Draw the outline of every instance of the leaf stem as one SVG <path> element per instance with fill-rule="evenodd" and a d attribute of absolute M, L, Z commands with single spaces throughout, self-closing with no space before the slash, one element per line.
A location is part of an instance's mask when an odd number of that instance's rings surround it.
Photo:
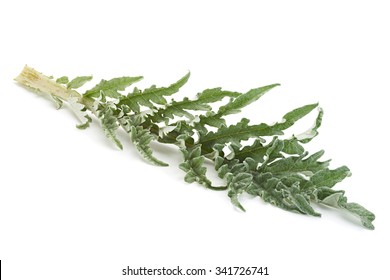
<path fill-rule="evenodd" d="M 14 80 L 26 87 L 34 90 L 34 91 L 50 95 L 61 99 L 68 102 L 69 98 L 76 97 L 78 102 L 86 106 L 90 111 L 93 104 L 93 100 L 89 98 L 82 97 L 82 95 L 76 91 L 68 88 L 63 85 L 58 83 L 54 80 L 47 76 L 26 65 L 25 66 L 22 71 Z"/>
<path fill-rule="evenodd" d="M 32 68 L 26 65 L 21 72 L 14 80 L 27 87 L 31 88 L 36 91 L 43 93 L 52 95 L 66 101 L 72 97 L 76 97 L 81 100 L 81 96 L 76 90 L 69 89 L 62 85 L 57 83 L 53 80 Z"/>

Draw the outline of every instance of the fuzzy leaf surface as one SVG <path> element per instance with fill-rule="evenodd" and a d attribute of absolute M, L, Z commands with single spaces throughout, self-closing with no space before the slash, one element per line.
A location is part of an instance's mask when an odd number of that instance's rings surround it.
<path fill-rule="evenodd" d="M 199 141 L 204 147 L 210 151 L 212 150 L 212 146 L 218 143 L 227 143 L 229 142 L 238 143 L 243 140 L 247 140 L 250 138 L 255 137 L 279 135 L 283 135 L 283 130 L 284 130 L 292 126 L 297 121 L 312 111 L 319 104 L 311 104 L 293 110 L 283 116 L 282 122 L 277 123 L 273 125 L 269 125 L 264 123 L 257 125 L 249 125 L 249 120 L 244 118 L 240 122 L 235 125 L 232 125 L 228 127 L 222 127 L 216 132 L 211 132 L 201 137 Z"/>
<path fill-rule="evenodd" d="M 167 119 L 172 119 L 176 116 L 182 117 L 183 115 L 189 119 L 193 119 L 195 117 L 187 110 L 202 111 L 211 111 L 212 107 L 208 104 L 219 101 L 226 97 L 236 97 L 240 95 L 240 94 L 236 92 L 226 91 L 219 88 L 214 88 L 212 89 L 207 89 L 200 93 L 198 93 L 197 98 L 193 100 L 188 99 L 190 98 L 185 98 L 181 101 L 173 101 L 165 107 L 158 110 L 154 115 L 152 119 L 155 122 L 167 121 Z"/>
<path fill-rule="evenodd" d="M 67 84 L 67 88 L 72 89 L 76 89 L 82 86 L 89 81 L 92 80 L 92 76 L 81 76 L 73 79 L 69 82 Z"/>
<path fill-rule="evenodd" d="M 137 149 L 144 159 L 154 165 L 159 166 L 168 166 L 168 164 L 160 160 L 153 156 L 153 152 L 151 148 L 150 149 L 150 144 L 152 141 L 157 139 L 157 136 L 153 134 L 147 129 L 143 129 L 143 127 L 141 126 L 132 126 L 130 130 L 130 137 L 133 143 L 136 147 Z"/>
<path fill-rule="evenodd" d="M 326 187 L 322 187 L 317 190 L 316 194 L 316 198 L 318 202 L 332 207 L 341 209 L 345 210 L 358 217 L 363 225 L 364 226 L 369 229 L 374 229 L 374 225 L 371 223 L 375 220 L 375 215 L 364 207 L 357 203 L 349 203 L 347 199 L 344 194 L 344 191 L 336 191 L 332 189 Z"/>
<path fill-rule="evenodd" d="M 198 145 L 191 149 L 182 148 L 181 151 L 184 157 L 184 162 L 179 165 L 179 168 L 186 172 L 184 180 L 189 183 L 197 182 L 202 185 L 203 185 L 207 188 L 212 188 L 212 182 L 207 178 L 206 174 L 207 170 L 204 165 L 205 157 L 201 155 L 201 147 Z"/>
<path fill-rule="evenodd" d="M 62 84 L 67 84 L 69 82 L 69 78 L 67 76 L 63 76 L 59 78 L 56 80 L 57 83 Z"/>
<path fill-rule="evenodd" d="M 329 160 L 322 160 L 323 151 L 311 154 L 305 150 L 304 145 L 316 137 L 322 122 L 323 112 L 316 103 L 297 108 L 284 115 L 281 121 L 273 124 L 249 124 L 249 120 L 244 118 L 236 124 L 227 126 L 225 116 L 240 112 L 242 108 L 258 100 L 268 91 L 279 84 L 275 84 L 250 90 L 243 94 L 223 90 L 219 88 L 208 89 L 201 92 L 193 99 L 185 97 L 179 101 L 167 98 L 179 91 L 189 78 L 189 73 L 168 87 L 152 86 L 143 90 L 136 88 L 126 95 L 121 92 L 143 77 L 124 77 L 104 80 L 82 95 L 75 90 L 93 77 L 87 76 L 78 77 L 70 81 L 65 75 L 57 80 L 44 75 L 30 67 L 25 66 L 22 72 L 15 80 L 34 91 L 46 93 L 60 106 L 65 101 L 80 121 L 79 128 L 86 128 L 92 120 L 88 112 L 100 119 L 102 128 L 107 136 L 122 150 L 122 145 L 117 137 L 117 129 L 124 129 L 139 152 L 145 159 L 153 164 L 163 166 L 168 165 L 154 157 L 151 145 L 152 140 L 178 146 L 184 157 L 184 162 L 180 164 L 180 168 L 185 171 L 185 182 L 197 182 L 212 190 L 225 190 L 233 205 L 244 211 L 240 200 L 243 193 L 258 197 L 284 210 L 317 217 L 321 215 L 314 208 L 315 203 L 340 209 L 358 217 L 365 228 L 373 229 L 374 214 L 359 204 L 348 201 L 344 191 L 335 189 L 336 185 L 352 174 L 346 166 L 333 169 L 329 169 Z M 318 114 L 313 126 L 303 133 L 293 135 L 289 138 L 281 137 L 287 129 L 314 110 L 318 107 Z M 207 176 L 206 160 L 213 161 L 218 175 L 226 184 L 221 187 L 214 187 L 212 182 Z M 225 98 L 230 100 L 217 110 L 215 102 L 224 101 Z M 253 140 L 246 145 L 244 140 Z"/>
<path fill-rule="evenodd" d="M 235 99 L 219 109 L 217 115 L 222 116 L 238 113 L 242 110 L 241 109 L 250 104 L 256 101 L 267 92 L 273 88 L 277 86 L 279 86 L 279 84 L 274 84 L 266 86 L 257 88 L 249 90 L 246 94 L 242 94 Z"/>
<path fill-rule="evenodd" d="M 84 93 L 84 97 L 92 97 L 96 98 L 100 96 L 100 92 L 103 91 L 106 96 L 114 98 L 118 98 L 122 96 L 119 92 L 119 91 L 123 91 L 128 87 L 133 84 L 143 79 L 142 75 L 135 77 L 126 77 L 114 78 L 110 80 L 101 80 L 101 82 L 93 87 L 92 89 L 88 90 Z"/>
<path fill-rule="evenodd" d="M 119 126 L 118 123 L 117 118 L 113 109 L 109 107 L 107 107 L 99 113 L 99 115 L 101 122 L 102 128 L 104 132 L 108 139 L 110 139 L 120 150 L 124 149 L 122 144 L 117 137 L 116 132 Z"/>
<path fill-rule="evenodd" d="M 138 113 L 140 112 L 140 106 L 146 106 L 150 108 L 154 109 L 154 105 L 153 103 L 161 105 L 167 104 L 167 100 L 163 97 L 170 96 L 179 91 L 179 89 L 189 80 L 190 72 L 176 82 L 167 87 L 157 88 L 155 85 L 142 91 L 136 88 L 135 87 L 134 91 L 126 96 L 122 96 L 120 99 L 119 105 L 127 105 L 133 112 Z"/>

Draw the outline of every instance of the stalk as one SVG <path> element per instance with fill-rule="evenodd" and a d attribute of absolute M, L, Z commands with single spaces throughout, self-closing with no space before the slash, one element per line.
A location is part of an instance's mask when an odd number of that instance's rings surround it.
<path fill-rule="evenodd" d="M 14 80 L 22 85 L 35 91 L 41 93 L 50 95 L 58 98 L 64 101 L 68 101 L 69 98 L 76 97 L 78 103 L 83 104 L 89 110 L 94 113 L 91 109 L 93 104 L 93 99 L 84 97 L 79 93 L 73 89 L 70 89 L 63 85 L 56 82 L 56 81 L 45 75 L 26 65 L 18 76 Z"/>
<path fill-rule="evenodd" d="M 57 83 L 53 80 L 32 68 L 26 65 L 21 72 L 14 80 L 21 84 L 38 92 L 51 95 L 59 98 L 65 101 L 72 97 L 78 97 L 78 102 L 82 103 L 82 97 L 76 90 L 69 89 L 62 85 Z"/>

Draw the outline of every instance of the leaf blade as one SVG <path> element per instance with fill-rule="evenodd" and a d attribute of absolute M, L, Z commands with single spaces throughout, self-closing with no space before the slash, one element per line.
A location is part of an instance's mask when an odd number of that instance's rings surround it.
<path fill-rule="evenodd" d="M 131 126 L 130 131 L 130 136 L 131 140 L 136 147 L 138 151 L 145 160 L 154 165 L 159 166 L 168 166 L 168 164 L 156 158 L 153 154 L 153 152 L 149 144 L 154 140 L 156 140 L 156 135 L 151 134 L 149 130 L 145 129 L 141 126 Z"/>
<path fill-rule="evenodd" d="M 153 86 L 143 91 L 136 89 L 132 93 L 125 96 L 121 96 L 120 100 L 119 105 L 126 105 L 130 107 L 133 112 L 138 113 L 140 112 L 140 105 L 148 107 L 154 109 L 152 102 L 157 104 L 164 105 L 167 103 L 165 96 L 170 96 L 179 91 L 179 90 L 188 80 L 190 76 L 190 72 L 189 72 L 176 82 L 167 87 L 163 87 L 159 88 Z"/>
<path fill-rule="evenodd" d="M 217 115 L 222 116 L 223 116 L 240 112 L 241 109 L 252 103 L 256 101 L 267 92 L 271 90 L 273 88 L 280 85 L 281 84 L 273 84 L 265 86 L 249 90 L 247 93 L 240 95 L 235 99 L 231 102 L 230 102 L 226 105 L 221 107 L 217 113 Z"/>
<path fill-rule="evenodd" d="M 126 77 L 114 78 L 110 80 L 106 80 L 102 79 L 99 84 L 95 85 L 92 89 L 86 91 L 83 95 L 85 97 L 90 97 L 96 98 L 100 96 L 100 92 L 103 91 L 106 96 L 114 98 L 118 98 L 122 95 L 118 92 L 124 90 L 131 85 L 143 79 L 143 77 L 141 76 L 137 76 L 135 77 Z"/>
<path fill-rule="evenodd" d="M 70 89 L 75 89 L 79 88 L 89 81 L 91 81 L 93 77 L 91 76 L 80 76 L 73 79 L 69 82 L 67 84 L 67 88 Z"/>
<path fill-rule="evenodd" d="M 272 125 L 262 123 L 258 125 L 249 125 L 249 119 L 243 119 L 238 123 L 236 125 L 232 125 L 228 127 L 222 127 L 217 130 L 217 132 L 210 132 L 200 138 L 199 143 L 206 147 L 210 151 L 212 150 L 212 146 L 218 143 L 238 142 L 244 140 L 248 140 L 249 138 L 265 136 L 283 135 L 283 130 L 284 130 L 294 125 L 296 121 L 302 118 L 308 114 L 315 108 L 319 105 L 316 102 L 315 104 L 311 104 L 300 107 L 293 110 L 284 115 L 282 121 Z"/>
<path fill-rule="evenodd" d="M 179 168 L 185 172 L 186 172 L 185 181 L 189 183 L 196 182 L 208 188 L 213 189 L 212 183 L 206 175 L 207 170 L 205 166 L 204 167 L 204 162 L 205 158 L 201 154 L 201 147 L 198 145 L 192 148 L 182 148 L 181 151 L 184 158 L 184 162 L 179 165 Z"/>

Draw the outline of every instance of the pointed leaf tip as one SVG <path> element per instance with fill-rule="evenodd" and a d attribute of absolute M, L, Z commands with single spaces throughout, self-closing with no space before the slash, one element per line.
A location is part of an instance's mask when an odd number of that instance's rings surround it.
<path fill-rule="evenodd" d="M 128 87 L 133 84 L 143 79 L 143 76 L 129 77 L 125 76 L 125 77 L 114 78 L 110 80 L 101 80 L 99 84 L 95 85 L 92 89 L 88 90 L 84 93 L 84 96 L 89 97 L 95 97 L 95 98 L 99 96 L 101 91 L 103 91 L 106 96 L 116 98 L 122 97 L 119 91 L 123 91 Z"/>
<path fill-rule="evenodd" d="M 231 114 L 238 113 L 242 110 L 241 109 L 256 101 L 261 97 L 267 92 L 273 88 L 279 85 L 280 84 L 273 84 L 261 87 L 252 89 L 245 93 L 240 95 L 235 99 L 227 104 L 221 107 L 218 111 L 218 116 L 225 116 Z"/>

